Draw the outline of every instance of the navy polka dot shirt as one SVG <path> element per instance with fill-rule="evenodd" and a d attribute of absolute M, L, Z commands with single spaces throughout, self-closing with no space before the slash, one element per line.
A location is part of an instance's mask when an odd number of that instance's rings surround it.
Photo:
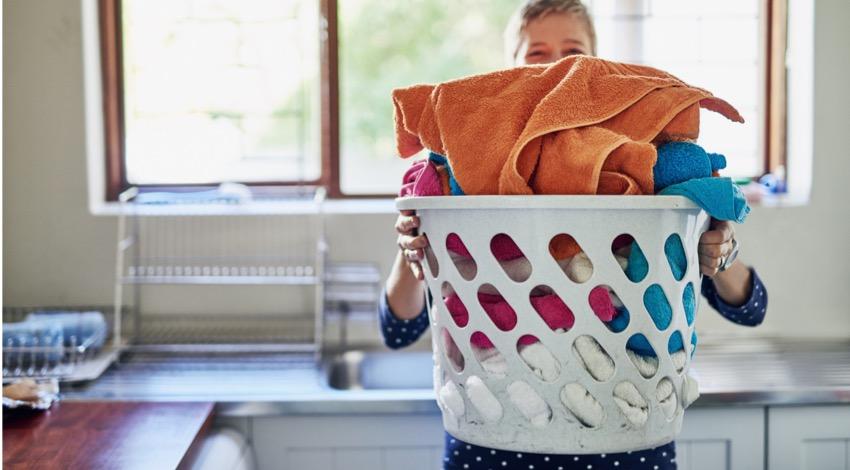
<path fill-rule="evenodd" d="M 464 442 L 446 433 L 445 450 L 443 461 L 444 469 L 475 469 L 582 470 L 623 469 L 672 470 L 676 468 L 675 442 L 647 450 L 610 454 L 577 455 L 520 453 L 486 448 Z M 751 268 L 752 282 L 749 298 L 745 304 L 737 307 L 728 304 L 721 299 L 711 278 L 703 277 L 701 288 L 702 294 L 713 308 L 730 321 L 747 326 L 755 326 L 761 323 L 765 317 L 767 304 L 767 291 L 755 271 Z M 387 346 L 393 349 L 405 347 L 416 341 L 428 328 L 429 322 L 426 308 L 415 318 L 407 320 L 398 319 L 390 308 L 384 292 L 381 296 L 379 313 L 381 333 Z"/>

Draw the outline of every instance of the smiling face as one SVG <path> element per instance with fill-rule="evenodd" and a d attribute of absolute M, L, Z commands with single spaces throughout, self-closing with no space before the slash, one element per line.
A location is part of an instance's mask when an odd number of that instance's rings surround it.
<path fill-rule="evenodd" d="M 579 54 L 592 55 L 592 44 L 591 37 L 582 18 L 572 13 L 551 13 L 534 20 L 530 21 L 522 33 L 521 40 L 515 59 L 516 65 L 535 64 L 543 64 L 555 62 L 567 56 Z"/>

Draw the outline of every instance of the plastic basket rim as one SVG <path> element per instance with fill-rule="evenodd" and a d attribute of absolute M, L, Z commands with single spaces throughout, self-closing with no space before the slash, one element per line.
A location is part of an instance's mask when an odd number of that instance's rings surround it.
<path fill-rule="evenodd" d="M 644 195 L 631 196 L 613 195 L 530 195 L 526 196 L 506 195 L 479 195 L 475 196 L 447 196 L 401 197 L 394 199 L 398 210 L 435 209 L 484 209 L 488 210 L 509 209 L 558 209 L 633 210 L 658 209 L 687 210 L 701 209 L 698 205 L 684 196 L 666 196 Z"/>

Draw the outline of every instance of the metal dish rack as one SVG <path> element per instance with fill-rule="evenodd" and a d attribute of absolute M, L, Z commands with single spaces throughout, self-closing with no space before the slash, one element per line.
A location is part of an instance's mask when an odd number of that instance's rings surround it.
<path fill-rule="evenodd" d="M 301 191 L 301 200 L 259 200 L 244 204 L 203 201 L 182 201 L 178 204 L 135 204 L 138 191 L 133 187 L 120 195 L 122 209 L 118 227 L 114 292 L 115 323 L 113 327 L 113 343 L 131 351 L 200 353 L 307 353 L 319 356 L 323 323 L 323 277 L 327 254 L 323 211 L 324 189 Z M 153 285 L 260 286 L 300 286 L 313 288 L 314 312 L 302 315 L 278 314 L 243 314 L 235 315 L 182 313 L 146 314 L 143 309 L 144 287 Z M 124 308 L 128 309 L 130 325 L 125 328 L 120 322 Z M 130 304 L 125 308 L 125 291 L 130 291 Z"/>
<path fill-rule="evenodd" d="M 3 307 L 3 324 L 23 321 L 32 312 L 74 312 L 99 311 L 104 314 L 107 326 L 106 331 L 84 338 L 71 337 L 62 344 L 50 345 L 38 345 L 38 334 L 34 339 L 34 344 L 29 346 L 15 345 L 14 339 L 4 335 L 3 354 L 3 384 L 25 377 L 36 378 L 55 378 L 64 382 L 74 382 L 92 380 L 100 376 L 118 357 L 120 350 L 114 342 L 110 342 L 110 327 L 115 317 L 110 315 L 101 307 L 78 307 L 74 308 L 62 307 Z"/>

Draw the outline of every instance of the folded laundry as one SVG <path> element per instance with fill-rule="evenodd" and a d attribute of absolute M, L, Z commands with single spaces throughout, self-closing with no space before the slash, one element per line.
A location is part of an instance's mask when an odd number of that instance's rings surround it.
<path fill-rule="evenodd" d="M 451 194 L 654 194 L 653 169 L 658 155 L 654 143 L 670 140 L 695 139 L 699 133 L 699 106 L 721 113 L 733 121 L 744 122 L 733 106 L 703 90 L 689 86 L 666 72 L 643 66 L 623 64 L 585 56 L 572 56 L 547 66 L 526 66 L 451 81 L 438 85 L 421 85 L 395 90 L 393 94 L 398 152 L 404 159 L 427 147 L 431 160 L 445 165 Z M 558 240 L 551 249 L 556 260 L 574 256 L 581 250 L 573 240 Z"/>
<path fill-rule="evenodd" d="M 689 86 L 670 74 L 650 67 L 623 64 L 586 56 L 571 56 L 550 65 L 519 67 L 450 81 L 436 86 L 421 85 L 395 90 L 393 94 L 398 152 L 406 158 L 425 148 L 446 158 L 459 185 L 466 194 L 598 194 L 625 181 L 631 189 L 647 194 L 652 192 L 652 166 L 655 160 L 655 147 L 648 144 L 661 135 L 680 140 L 697 137 L 699 124 L 698 106 L 719 112 L 731 120 L 744 121 L 733 107 L 704 90 Z"/>

